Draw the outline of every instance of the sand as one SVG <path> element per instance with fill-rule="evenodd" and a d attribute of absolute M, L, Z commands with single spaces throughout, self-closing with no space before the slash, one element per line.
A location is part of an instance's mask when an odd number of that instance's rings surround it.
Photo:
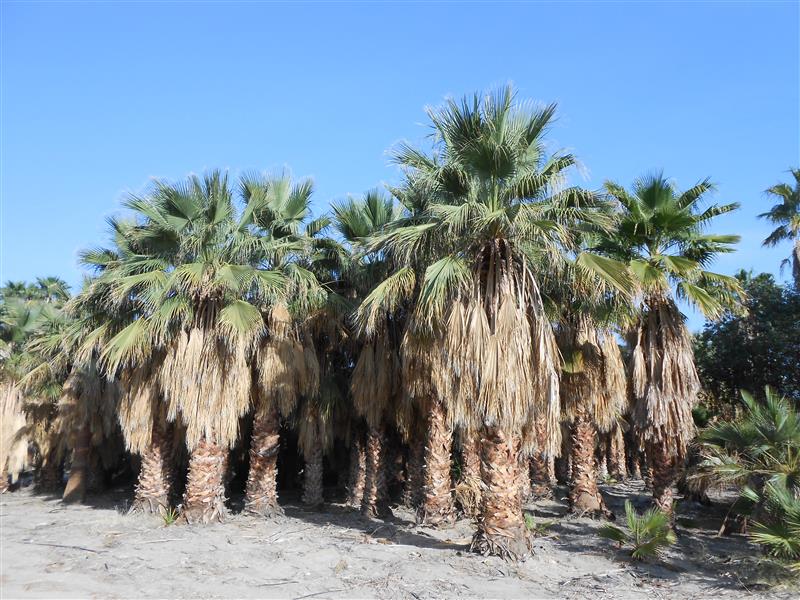
<path fill-rule="evenodd" d="M 166 525 L 159 517 L 125 514 L 129 494 L 123 490 L 89 498 L 86 506 L 63 506 L 58 499 L 39 496 L 26 489 L 1 496 L 2 552 L 0 578 L 3 598 L 310 598 L 649 598 L 796 598 L 797 591 L 759 585 L 753 575 L 758 553 L 741 535 L 716 537 L 721 511 L 683 505 L 678 544 L 657 564 L 632 563 L 596 534 L 600 521 L 567 517 L 564 500 L 540 502 L 528 507 L 540 521 L 553 521 L 545 535 L 535 539 L 535 555 L 516 565 L 467 552 L 472 526 L 466 519 L 442 531 L 416 526 L 410 512 L 396 507 L 394 518 L 386 522 L 363 520 L 356 512 L 340 504 L 326 504 L 326 512 L 307 512 L 294 502 L 285 500 L 286 517 L 269 522 L 232 513 L 225 523 L 206 526 Z M 625 496 L 642 506 L 648 501 L 639 481 L 604 488 L 611 508 L 619 513 Z"/>

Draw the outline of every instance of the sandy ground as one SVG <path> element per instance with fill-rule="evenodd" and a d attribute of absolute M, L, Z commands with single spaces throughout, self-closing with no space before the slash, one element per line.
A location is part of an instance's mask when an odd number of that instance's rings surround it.
<path fill-rule="evenodd" d="M 473 529 L 467 520 L 441 532 L 414 525 L 411 513 L 399 508 L 388 522 L 362 520 L 354 511 L 338 504 L 328 504 L 325 512 L 307 512 L 291 501 L 285 503 L 286 517 L 276 521 L 261 521 L 233 513 L 225 523 L 208 526 L 165 525 L 160 518 L 125 514 L 124 506 L 130 497 L 122 491 L 92 498 L 86 506 L 63 506 L 59 501 L 23 490 L 1 496 L 0 521 L 2 525 L 1 589 L 3 598 L 324 598 L 768 598 L 797 598 L 797 590 L 768 588 L 753 578 L 757 552 L 740 536 L 715 537 L 721 514 L 684 504 L 678 543 L 659 564 L 632 564 L 595 533 L 598 521 L 565 517 L 564 501 L 541 502 L 528 508 L 542 521 L 553 521 L 546 534 L 535 541 L 535 556 L 516 565 L 471 554 L 466 550 Z M 647 504 L 640 481 L 604 488 L 612 510 L 622 513 L 622 499 L 632 497 L 640 507 Z"/>

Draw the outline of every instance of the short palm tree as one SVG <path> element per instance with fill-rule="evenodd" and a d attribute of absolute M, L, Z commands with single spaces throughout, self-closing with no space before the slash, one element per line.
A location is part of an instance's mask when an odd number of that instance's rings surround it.
<path fill-rule="evenodd" d="M 434 152 L 430 155 L 405 145 L 397 152 L 395 159 L 406 171 L 407 183 L 429 198 L 423 210 L 394 224 L 375 239 L 369 248 L 389 254 L 397 268 L 360 306 L 360 319 L 369 326 L 372 316 L 409 300 L 419 288 L 412 315 L 415 328 L 430 339 L 438 368 L 433 369 L 433 383 L 453 422 L 480 432 L 482 439 L 482 473 L 484 488 L 478 526 L 472 546 L 478 552 L 517 557 L 528 551 L 528 540 L 518 488 L 521 430 L 533 414 L 542 415 L 551 431 L 558 429 L 559 409 L 557 349 L 540 295 L 536 275 L 563 260 L 562 248 L 570 242 L 570 231 L 551 217 L 567 198 L 582 194 L 581 190 L 563 189 L 565 173 L 576 161 L 570 154 L 546 154 L 542 135 L 551 123 L 556 107 L 534 108 L 516 101 L 510 87 L 495 94 L 448 102 L 444 109 L 428 111 L 433 125 Z M 418 277 L 412 265 L 421 262 L 425 268 Z"/>
<path fill-rule="evenodd" d="M 672 509 L 672 486 L 685 457 L 687 445 L 695 434 L 691 411 L 696 402 L 700 385 L 695 367 L 690 337 L 674 297 L 686 300 L 709 318 L 718 318 L 726 307 L 735 306 L 743 293 L 737 279 L 705 270 L 719 252 L 732 252 L 739 236 L 706 233 L 705 230 L 716 216 L 735 210 L 738 204 L 714 205 L 702 209 L 700 205 L 714 186 L 706 179 L 685 191 L 680 191 L 660 173 L 637 180 L 630 191 L 613 182 L 606 182 L 606 192 L 618 205 L 620 213 L 618 224 L 602 241 L 600 248 L 615 258 L 628 263 L 640 298 L 638 322 L 633 329 L 631 374 L 633 395 L 632 424 L 652 466 L 653 492 L 657 508 L 668 514 Z"/>
<path fill-rule="evenodd" d="M 791 262 L 795 287 L 800 288 L 800 168 L 795 168 L 790 171 L 794 179 L 793 188 L 791 183 L 780 183 L 765 190 L 768 196 L 779 201 L 767 212 L 763 213 L 758 216 L 777 226 L 764 241 L 764 246 L 774 246 L 783 241 L 793 242 L 793 249 L 790 257 L 783 261 L 782 266 Z"/>

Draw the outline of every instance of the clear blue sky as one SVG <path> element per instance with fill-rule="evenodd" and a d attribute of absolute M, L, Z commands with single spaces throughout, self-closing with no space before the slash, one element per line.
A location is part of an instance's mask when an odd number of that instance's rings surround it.
<path fill-rule="evenodd" d="M 385 151 L 402 139 L 421 143 L 428 132 L 423 108 L 447 97 L 514 82 L 523 97 L 558 102 L 560 118 L 550 137 L 554 146 L 573 150 L 586 166 L 581 184 L 597 188 L 607 177 L 628 184 L 638 175 L 658 167 L 686 188 L 707 175 L 719 183 L 718 202 L 741 201 L 742 210 L 719 220 L 718 230 L 743 235 L 740 251 L 719 261 L 716 269 L 730 273 L 740 267 L 776 272 L 789 247 L 770 250 L 759 247 L 769 228 L 754 217 L 768 206 L 762 192 L 800 162 L 800 15 L 797 2 L 391 3 L 12 2 L 2 1 L 2 281 L 53 274 L 79 284 L 78 249 L 105 241 L 105 217 L 119 210 L 119 201 L 127 191 L 141 191 L 152 176 L 173 179 L 209 168 L 279 170 L 288 166 L 294 175 L 314 177 L 316 210 L 324 211 L 329 201 L 398 179 Z"/>

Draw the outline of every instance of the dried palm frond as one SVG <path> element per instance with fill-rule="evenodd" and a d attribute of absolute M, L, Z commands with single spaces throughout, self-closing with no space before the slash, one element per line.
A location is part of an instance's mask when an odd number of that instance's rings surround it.
<path fill-rule="evenodd" d="M 628 382 L 626 370 L 621 351 L 613 333 L 607 330 L 600 332 L 598 337 L 603 358 L 603 392 L 601 401 L 602 409 L 595 411 L 594 418 L 600 432 L 604 433 L 610 431 L 630 409 L 630 398 L 628 392 Z"/>
<path fill-rule="evenodd" d="M 23 397 L 20 388 L 16 385 L 9 383 L 3 383 L 0 387 L 0 470 L 4 476 L 10 475 L 12 482 L 16 481 L 19 475 L 28 465 L 28 440 L 25 434 L 26 421 L 23 406 Z"/>
<path fill-rule="evenodd" d="M 400 362 L 396 352 L 384 335 L 369 341 L 363 346 L 352 374 L 351 391 L 355 410 L 357 414 L 364 417 L 370 427 L 378 428 L 381 424 L 391 403 L 396 396 L 399 389 Z"/>
<path fill-rule="evenodd" d="M 168 420 L 173 421 L 179 420 L 186 425 L 186 444 L 190 450 L 196 447 L 201 439 L 212 439 L 221 446 L 233 447 L 237 439 L 239 419 L 250 408 L 251 370 L 248 361 L 249 345 L 243 341 L 229 338 L 222 340 L 216 334 L 201 327 L 194 327 L 188 331 L 181 331 L 169 349 L 160 370 L 160 382 L 168 408 Z"/>
<path fill-rule="evenodd" d="M 124 390 L 119 404 L 118 415 L 121 430 L 128 450 L 137 454 L 141 454 L 147 451 L 151 446 L 153 426 L 155 421 L 166 421 L 165 405 L 161 400 L 161 392 L 159 384 L 157 364 L 164 358 L 159 356 L 145 363 L 124 370 L 121 383 Z"/>
<path fill-rule="evenodd" d="M 632 424 L 636 435 L 642 443 L 656 443 L 664 446 L 665 451 L 681 458 L 685 455 L 687 445 L 694 435 L 694 426 L 691 411 L 696 402 L 700 385 L 694 362 L 691 340 L 677 306 L 670 299 L 650 299 L 638 326 L 633 350 L 631 374 L 633 395 Z"/>

